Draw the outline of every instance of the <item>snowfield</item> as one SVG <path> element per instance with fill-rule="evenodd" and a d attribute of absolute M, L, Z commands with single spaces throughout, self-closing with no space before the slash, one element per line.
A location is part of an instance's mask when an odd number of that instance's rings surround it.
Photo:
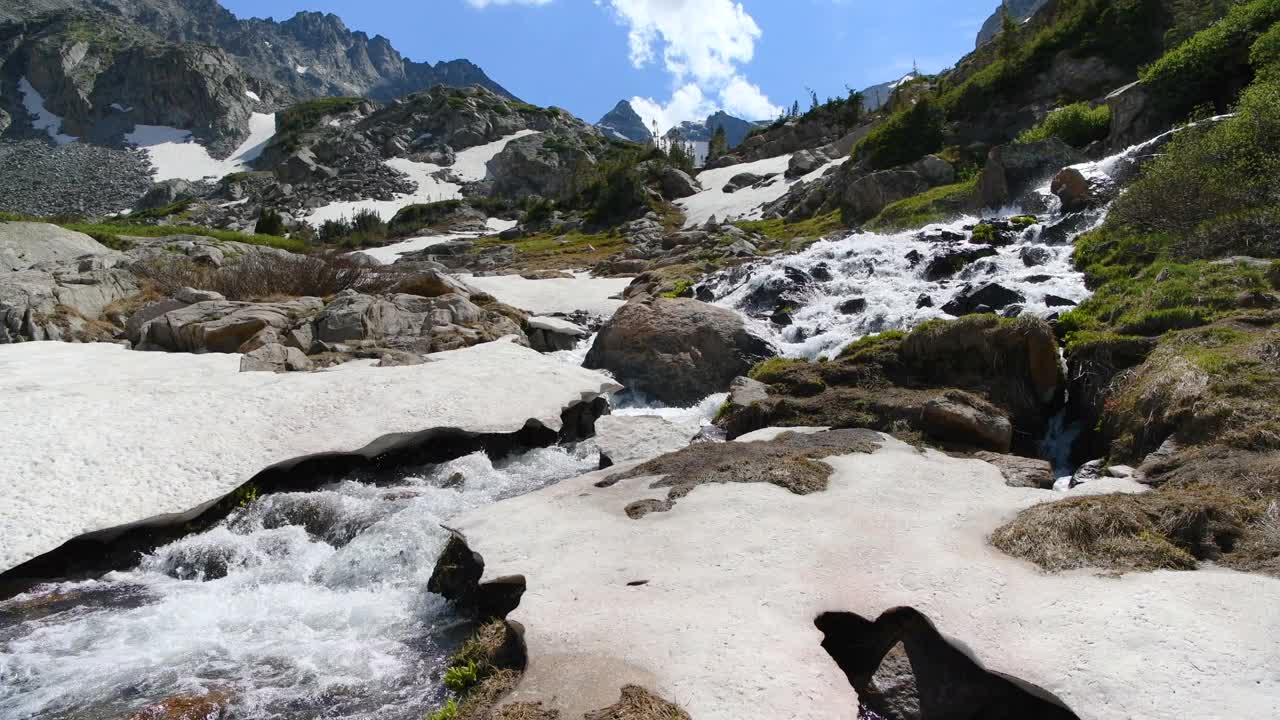
<path fill-rule="evenodd" d="M 525 130 L 505 137 L 497 141 L 457 152 L 454 166 L 447 168 L 431 163 L 416 162 L 405 158 L 395 158 L 385 161 L 386 165 L 408 176 L 416 185 L 415 191 L 388 201 L 362 200 L 337 202 L 319 208 L 305 219 L 310 224 L 317 228 L 327 221 L 349 218 L 362 211 L 375 211 L 383 220 L 390 221 L 398 211 L 407 206 L 462 198 L 462 184 L 484 180 L 488 174 L 487 164 L 512 141 L 537 132 Z"/>
<path fill-rule="evenodd" d="M 501 302 L 540 316 L 572 313 L 582 311 L 606 319 L 612 316 L 625 302 L 620 298 L 623 291 L 630 285 L 632 278 L 592 278 L 589 273 L 576 273 L 572 279 L 563 278 L 538 280 L 529 280 L 518 275 L 500 276 L 459 276 L 467 284 L 491 295 Z"/>
<path fill-rule="evenodd" d="M 134 352 L 112 344 L 25 343 L 0 347 L 0 425 L 7 429 L 0 451 L 0 573 L 81 535 L 159 518 L 179 521 L 226 495 L 268 467 L 324 452 L 379 454 L 406 437 L 433 428 L 456 428 L 477 433 L 510 433 L 532 420 L 559 430 L 563 409 L 620 389 L 606 376 L 565 364 L 506 340 L 433 355 L 426 365 L 391 368 L 344 366 L 329 372 L 277 374 L 239 372 L 239 354 L 200 355 Z"/>
<path fill-rule="evenodd" d="M 225 161 L 212 158 L 204 146 L 194 141 L 191 131 L 164 126 L 138 125 L 125 136 L 126 141 L 145 151 L 153 165 L 153 179 L 158 182 L 173 179 L 191 180 L 217 179 L 233 173 L 250 170 L 252 162 L 258 158 L 276 131 L 276 119 L 274 114 L 252 113 L 249 136 Z"/>
<path fill-rule="evenodd" d="M 62 133 L 62 117 L 46 109 L 44 97 L 31 84 L 25 76 L 19 80 L 18 88 L 23 97 L 22 103 L 27 112 L 33 117 L 32 126 L 37 130 L 44 130 L 55 143 L 61 145 L 76 142 L 80 138 L 67 135 Z"/>
<path fill-rule="evenodd" d="M 695 177 L 705 190 L 675 203 L 686 213 L 686 228 L 704 224 L 713 216 L 720 221 L 760 219 L 762 206 L 782 198 L 794 184 L 819 179 L 830 169 L 843 164 L 849 158 L 845 157 L 830 162 L 805 176 L 789 180 L 784 177 L 793 154 L 788 154 L 758 161 L 705 171 Z M 759 187 L 746 187 L 731 193 L 724 192 L 723 188 L 733 177 L 742 173 L 748 173 L 759 176 L 772 176 Z"/>

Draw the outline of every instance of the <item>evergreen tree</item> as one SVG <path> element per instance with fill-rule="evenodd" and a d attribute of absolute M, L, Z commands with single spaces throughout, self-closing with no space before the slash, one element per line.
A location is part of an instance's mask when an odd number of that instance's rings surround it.
<path fill-rule="evenodd" d="M 793 105 L 788 116 L 790 118 L 799 117 L 800 113 L 800 106 L 798 100 L 793 102 Z"/>
<path fill-rule="evenodd" d="M 708 154 L 708 160 L 714 160 L 726 154 L 728 150 L 726 128 L 722 125 L 716 128 L 709 143 Z"/>
<path fill-rule="evenodd" d="M 282 217 L 278 212 L 264 207 L 260 211 L 259 217 L 254 230 L 255 234 L 278 236 L 284 236 L 286 232 Z"/>
<path fill-rule="evenodd" d="M 1013 56 L 1017 50 L 1019 27 L 1017 22 L 1009 11 L 1007 3 L 1002 3 L 1001 11 L 1002 17 L 1002 28 L 998 38 L 998 51 L 1001 57 L 1007 59 Z"/>

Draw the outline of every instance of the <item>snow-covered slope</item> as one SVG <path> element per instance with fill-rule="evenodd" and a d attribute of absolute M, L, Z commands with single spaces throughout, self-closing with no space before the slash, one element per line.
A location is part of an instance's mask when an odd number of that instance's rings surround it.
<path fill-rule="evenodd" d="M 258 158 L 276 131 L 276 118 L 274 114 L 253 113 L 250 122 L 250 135 L 227 159 L 221 160 L 211 157 L 206 148 L 194 140 L 191 131 L 163 126 L 139 125 L 125 136 L 126 141 L 144 150 L 152 163 L 154 179 L 158 182 L 173 179 L 196 180 L 217 179 L 233 173 L 251 170 L 251 162 Z"/>
<path fill-rule="evenodd" d="M 1047 491 L 1009 487 L 995 466 L 916 448 L 883 435 L 877 451 L 827 459 L 834 471 L 827 489 L 804 496 L 761 483 L 705 484 L 680 497 L 672 509 L 632 519 L 625 510 L 631 503 L 668 496 L 652 476 L 623 480 L 605 489 L 596 484 L 626 467 L 601 471 L 466 514 L 449 522 L 484 561 L 483 580 L 520 575 L 530 586 L 511 618 L 523 626 L 530 666 L 511 700 L 544 703 L 569 718 L 616 700 L 619 686 L 633 682 L 679 703 L 698 720 L 801 717 L 811 720 L 855 720 L 859 701 L 846 676 L 822 648 L 814 620 L 826 612 L 850 612 L 872 621 L 891 608 L 914 607 L 986 669 L 1045 689 L 1083 718 L 1270 718 L 1280 713 L 1280 647 L 1273 634 L 1280 621 L 1280 580 L 1211 568 L 1190 572 L 1163 571 L 1114 577 L 1085 572 L 1049 575 L 988 545 L 987 536 L 1018 511 L 1057 496 Z M 1130 481 L 1104 481 L 1077 492 L 1137 490 Z"/>
<path fill-rule="evenodd" d="M 537 315 L 571 314 L 580 310 L 602 318 L 611 317 L 624 303 L 620 295 L 631 283 L 632 278 L 595 278 L 586 273 L 578 273 L 571 280 L 567 278 L 532 280 L 516 275 L 508 276 L 467 276 L 463 279 L 470 285 L 493 296 L 501 302 Z"/>
<path fill-rule="evenodd" d="M 761 207 L 784 196 L 793 184 L 803 181 L 810 181 L 821 177 L 831 168 L 844 163 L 848 158 L 841 158 L 824 165 L 806 176 L 789 180 L 784 176 L 793 155 L 787 154 L 767 159 L 704 171 L 696 177 L 705 190 L 675 203 L 686 212 L 686 227 L 701 225 L 713 216 L 721 221 L 739 219 L 758 219 L 761 214 Z M 733 177 L 745 173 L 767 178 L 758 187 L 748 186 L 731 193 L 724 192 L 724 187 Z"/>
<path fill-rule="evenodd" d="M 368 199 L 333 203 L 316 209 L 306 221 L 317 228 L 326 221 L 349 218 L 361 211 L 374 211 L 385 220 L 390 221 L 399 210 L 407 206 L 462 198 L 462 184 L 482 181 L 487 177 L 489 163 L 512 141 L 537 132 L 524 130 L 487 144 L 466 149 L 457 153 L 454 165 L 448 169 L 431 163 L 418 162 L 403 158 L 394 158 L 386 161 L 386 165 L 405 174 L 416 183 L 415 192 L 384 201 Z"/>
<path fill-rule="evenodd" d="M 25 76 L 18 81 L 19 92 L 23 95 L 22 103 L 24 108 L 33 117 L 32 126 L 37 130 L 44 130 L 55 143 L 60 145 L 75 142 L 79 139 L 62 133 L 62 118 L 47 109 L 45 105 L 45 99 L 31 84 Z"/>
<path fill-rule="evenodd" d="M 239 373 L 240 355 L 196 355 L 133 352 L 112 344 L 27 343 L 0 347 L 0 425 L 6 428 L 0 456 L 0 571 L 4 571 L 80 535 L 165 516 L 175 518 L 222 497 L 272 465 L 324 452 L 377 454 L 404 440 L 406 435 L 434 428 L 455 428 L 478 433 L 514 433 L 532 420 L 558 430 L 563 409 L 617 389 L 604 375 L 571 367 L 505 340 L 436 355 L 425 365 L 395 368 L 347 367 L 320 373 Z"/>

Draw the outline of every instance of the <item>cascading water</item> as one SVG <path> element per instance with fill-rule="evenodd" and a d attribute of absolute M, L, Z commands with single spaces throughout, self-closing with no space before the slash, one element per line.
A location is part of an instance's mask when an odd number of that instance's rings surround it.
<path fill-rule="evenodd" d="M 137 568 L 91 581 L 49 585 L 0 604 L 0 718 L 61 720 L 126 717 L 146 705 L 177 696 L 217 693 L 229 700 L 233 718 L 321 717 L 420 720 L 438 702 L 440 666 L 466 628 L 441 598 L 424 590 L 448 534 L 439 525 L 460 512 L 596 469 L 600 458 L 589 442 L 575 448 L 538 449 L 496 464 L 479 452 L 384 485 L 346 480 L 314 492 L 268 495 L 254 501 L 208 531 L 176 541 L 144 557 Z"/>
<path fill-rule="evenodd" d="M 1073 240 L 1103 223 L 1108 206 L 1066 213 L 1047 180 L 1032 192 L 1033 204 L 1039 206 L 1034 225 L 1009 225 L 1007 219 L 1025 215 L 1022 207 L 1007 208 L 986 218 L 968 216 L 915 231 L 885 234 L 859 232 L 818 242 L 799 253 L 764 260 L 723 271 L 703 283 L 718 305 L 741 312 L 755 331 L 772 340 L 784 356 L 810 359 L 832 355 L 857 338 L 890 330 L 907 330 L 927 320 L 954 316 L 943 307 L 966 291 L 992 284 L 1002 287 L 1000 307 L 991 308 L 1006 315 L 1027 314 L 1045 317 L 1068 309 L 1091 295 L 1071 262 Z M 1089 182 L 1092 191 L 1109 194 L 1136 174 L 1138 167 L 1178 130 L 1174 130 L 1101 160 L 1072 166 Z M 994 222 L 1010 229 L 996 235 L 996 245 L 973 237 L 976 225 Z M 961 303 L 949 308 L 963 315 L 986 303 Z"/>

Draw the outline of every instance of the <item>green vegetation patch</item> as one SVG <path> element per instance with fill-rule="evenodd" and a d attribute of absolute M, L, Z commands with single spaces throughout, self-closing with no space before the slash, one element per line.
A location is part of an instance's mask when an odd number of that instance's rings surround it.
<path fill-rule="evenodd" d="M 944 144 L 942 131 L 943 113 L 929 97 L 923 97 L 911 107 L 896 113 L 875 128 L 856 144 L 852 152 L 855 160 L 867 163 L 872 169 L 885 169 L 913 162 L 927 155 L 941 150 Z"/>
<path fill-rule="evenodd" d="M 847 226 L 842 222 L 839 211 L 826 214 L 795 222 L 789 222 L 781 218 L 751 221 L 738 221 L 733 224 L 746 231 L 763 235 L 773 240 L 784 241 L 803 239 L 816 239 L 845 230 Z"/>
<path fill-rule="evenodd" d="M 895 202 L 884 208 L 879 215 L 868 223 L 867 228 L 875 230 L 899 230 L 912 229 L 935 223 L 943 222 L 968 210 L 978 202 L 977 175 L 970 180 L 954 184 L 936 187 L 918 195 Z"/>
<path fill-rule="evenodd" d="M 1099 288 L 1089 299 L 1060 318 L 1059 329 L 1066 334 L 1069 349 L 1089 339 L 1089 333 L 1106 332 L 1120 335 L 1154 337 L 1169 331 L 1201 326 L 1241 310 L 1239 299 L 1242 293 L 1267 291 L 1268 287 L 1264 270 L 1244 264 L 1199 261 L 1188 263 L 1157 262 L 1132 277 L 1117 278 Z"/>
<path fill-rule="evenodd" d="M 1042 123 L 1022 133 L 1017 139 L 1018 143 L 1027 144 L 1041 141 L 1056 137 L 1069 145 L 1083 147 L 1107 137 L 1110 129 L 1111 113 L 1107 105 L 1092 107 L 1086 102 L 1079 102 L 1052 111 Z"/>
<path fill-rule="evenodd" d="M 1280 19 L 1280 3 L 1273 0 L 1253 0 L 1234 5 L 1221 20 L 1198 33 L 1160 58 L 1142 71 L 1141 77 L 1157 101 L 1175 116 L 1182 116 L 1204 102 L 1224 104 L 1250 75 L 1251 50 L 1260 37 Z M 1260 52 L 1263 60 L 1276 41 L 1273 36 Z"/>
<path fill-rule="evenodd" d="M 575 231 L 564 234 L 546 233 L 525 236 L 511 241 L 503 240 L 495 236 L 478 240 L 476 244 L 477 249 L 502 245 L 512 245 L 515 250 L 515 267 L 529 270 L 564 269 L 588 267 L 609 258 L 626 247 L 626 238 L 620 234 L 611 232 L 591 233 Z"/>
<path fill-rule="evenodd" d="M 227 242 L 234 242 L 278 248 L 294 252 L 302 252 L 306 250 L 306 244 L 301 240 L 275 236 L 251 234 L 189 225 L 133 225 L 123 222 L 83 223 L 72 222 L 59 224 L 68 229 L 84 233 L 93 237 L 105 245 L 127 242 L 123 237 L 136 237 L 157 238 L 181 235 L 194 235 L 208 237 Z"/>

